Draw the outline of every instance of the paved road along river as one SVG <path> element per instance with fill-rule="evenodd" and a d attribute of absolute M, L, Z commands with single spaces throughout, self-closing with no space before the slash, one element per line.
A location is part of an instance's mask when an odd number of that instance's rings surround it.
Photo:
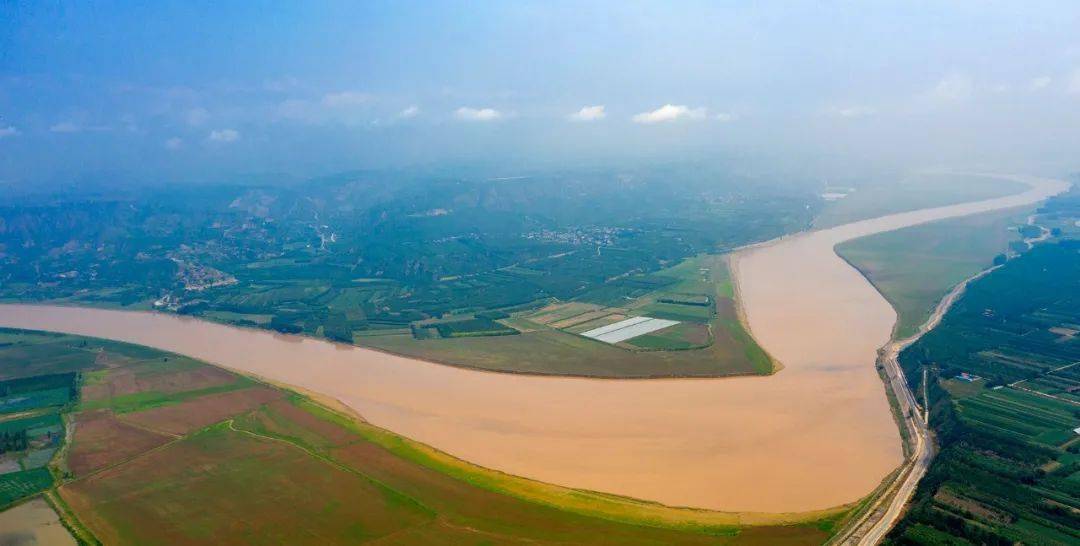
<path fill-rule="evenodd" d="M 790 512 L 827 508 L 862 498 L 902 461 L 900 443 L 874 363 L 876 350 L 887 342 L 896 314 L 868 282 L 835 255 L 832 246 L 848 239 L 934 220 L 1032 203 L 1068 188 L 1063 182 L 1025 177 L 1032 189 L 1014 196 L 899 214 L 794 236 L 740 252 L 736 257 L 737 276 L 749 326 L 762 345 L 786 366 L 776 376 L 717 379 L 603 380 L 525 376 L 471 371 L 327 342 L 230 327 L 172 315 L 69 307 L 0 305 L 0 325 L 58 331 L 126 341 L 172 351 L 337 398 L 375 424 L 483 466 L 562 485 L 621 494 L 676 505 L 731 511 Z"/>

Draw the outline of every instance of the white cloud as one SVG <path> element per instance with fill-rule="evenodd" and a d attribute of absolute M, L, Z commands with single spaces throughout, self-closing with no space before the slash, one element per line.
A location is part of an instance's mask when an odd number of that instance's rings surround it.
<path fill-rule="evenodd" d="M 637 123 L 650 124 L 665 122 L 670 122 L 682 119 L 693 119 L 698 120 L 706 117 L 706 110 L 703 108 L 693 108 L 683 105 L 679 105 L 665 104 L 665 105 L 653 111 L 640 113 L 633 116 L 632 120 Z"/>
<path fill-rule="evenodd" d="M 0 138 L 13 137 L 19 135 L 20 133 L 16 127 L 12 126 L 8 126 L 4 127 L 0 127 Z"/>
<path fill-rule="evenodd" d="M 164 143 L 164 147 L 169 150 L 172 151 L 178 150 L 182 148 L 184 143 L 183 139 L 176 137 L 167 139 Z"/>
<path fill-rule="evenodd" d="M 930 92 L 929 96 L 934 99 L 945 102 L 953 102 L 964 101 L 971 97 L 974 87 L 972 81 L 968 76 L 961 74 L 950 74 L 939 81 Z"/>
<path fill-rule="evenodd" d="M 400 112 L 398 116 L 401 118 L 406 119 L 416 117 L 420 112 L 419 107 L 415 105 L 411 105 Z"/>
<path fill-rule="evenodd" d="M 828 113 L 832 115 L 844 118 L 857 118 L 875 115 L 877 112 L 876 108 L 859 105 L 846 105 L 844 106 L 836 106 L 828 109 Z"/>
<path fill-rule="evenodd" d="M 503 113 L 497 110 L 490 108 L 483 108 L 479 109 L 467 107 L 459 107 L 454 113 L 455 117 L 460 120 L 469 121 L 495 121 L 504 117 Z"/>
<path fill-rule="evenodd" d="M 596 105 L 592 106 L 585 106 L 578 111 L 569 115 L 569 120 L 582 122 L 603 120 L 606 116 L 605 107 L 604 105 Z"/>
<path fill-rule="evenodd" d="M 1032 90 L 1040 90 L 1044 89 L 1048 87 L 1052 84 L 1052 78 L 1048 76 L 1039 76 L 1041 77 L 1036 77 L 1030 80 L 1028 87 Z"/>
<path fill-rule="evenodd" d="M 727 123 L 732 122 L 738 120 L 738 115 L 734 113 L 728 112 L 722 112 L 715 115 L 714 118 L 717 121 L 721 123 Z"/>
<path fill-rule="evenodd" d="M 370 101 L 371 96 L 365 93 L 353 91 L 345 91 L 341 92 L 331 93 L 325 94 L 322 98 L 322 105 L 330 107 L 351 107 L 361 105 Z"/>
<path fill-rule="evenodd" d="M 201 126 L 209 120 L 209 114 L 206 109 L 196 107 L 198 108 L 193 108 L 186 111 L 184 117 L 187 124 L 191 126 Z"/>
<path fill-rule="evenodd" d="M 222 143 L 232 143 L 240 139 L 240 134 L 237 130 L 227 128 L 227 129 L 214 130 L 209 133 L 208 138 L 209 142 Z"/>

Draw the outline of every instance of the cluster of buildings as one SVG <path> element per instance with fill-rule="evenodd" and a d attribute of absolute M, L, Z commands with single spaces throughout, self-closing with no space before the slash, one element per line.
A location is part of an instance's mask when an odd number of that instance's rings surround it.
<path fill-rule="evenodd" d="M 627 228 L 607 227 L 585 227 L 583 228 L 572 228 L 564 230 L 556 230 L 544 229 L 523 234 L 524 238 L 537 241 L 579 245 L 612 246 L 616 244 L 616 239 L 633 230 Z"/>

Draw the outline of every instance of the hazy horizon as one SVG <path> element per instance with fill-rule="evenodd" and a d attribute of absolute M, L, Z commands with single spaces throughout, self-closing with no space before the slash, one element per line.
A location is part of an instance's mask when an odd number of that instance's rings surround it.
<path fill-rule="evenodd" d="M 736 3 L 423 3 L 399 2 L 262 7 L 244 3 L 219 8 L 178 2 L 147 5 L 119 3 L 51 7 L 13 2 L 0 7 L 0 183 L 28 184 L 113 178 L 133 182 L 231 179 L 240 176 L 311 177 L 342 170 L 472 162 L 532 166 L 743 158 L 762 165 L 823 172 L 946 165 L 1059 173 L 1074 168 L 1073 149 L 1080 136 L 1080 40 L 1074 36 L 1080 7 L 1067 3 L 879 3 L 809 2 L 746 6 Z"/>

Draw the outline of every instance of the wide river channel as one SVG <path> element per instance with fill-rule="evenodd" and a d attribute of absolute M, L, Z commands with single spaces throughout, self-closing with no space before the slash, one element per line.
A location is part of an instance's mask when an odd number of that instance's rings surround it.
<path fill-rule="evenodd" d="M 864 278 L 834 253 L 835 244 L 854 238 L 936 220 L 1034 203 L 1068 188 L 1065 182 L 1031 177 L 1007 177 L 1029 183 L 1030 189 L 1018 195 L 891 215 L 792 236 L 741 251 L 734 258 L 736 276 L 748 325 L 758 342 L 786 367 L 775 376 L 708 379 L 613 380 L 525 376 L 468 370 L 323 341 L 228 326 L 166 314 L 54 306 L 0 305 L 1 326 L 56 331 L 130 342 L 192 356 L 212 363 L 336 398 L 374 424 L 485 467 L 561 485 L 620 494 L 674 505 L 743 512 L 799 512 L 833 507 L 863 498 L 903 461 L 899 434 L 874 365 L 877 350 L 889 340 L 896 313 Z"/>

